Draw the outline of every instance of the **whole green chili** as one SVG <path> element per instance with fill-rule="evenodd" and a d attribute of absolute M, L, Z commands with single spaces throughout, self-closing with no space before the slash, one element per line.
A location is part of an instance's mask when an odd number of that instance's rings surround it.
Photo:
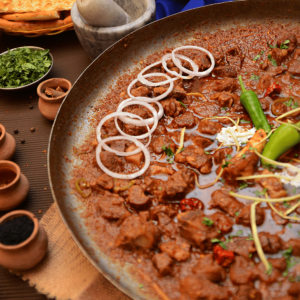
<path fill-rule="evenodd" d="M 300 143 L 300 122 L 299 122 L 295 124 L 291 124 L 299 128 L 299 130 L 293 127 L 288 124 L 283 124 L 278 127 L 270 138 L 270 139 L 266 145 L 262 153 L 262 155 L 270 159 L 275 160 L 291 148 L 299 143 Z M 263 164 L 267 165 L 268 163 L 263 160 L 262 161 Z"/>
<path fill-rule="evenodd" d="M 256 129 L 264 129 L 267 133 L 272 130 L 263 111 L 259 100 L 256 94 L 256 93 L 251 90 L 246 90 L 243 83 L 241 75 L 240 74 L 239 79 L 240 85 L 243 93 L 240 97 L 240 100 L 242 104 L 247 111 L 250 116 L 253 123 Z"/>

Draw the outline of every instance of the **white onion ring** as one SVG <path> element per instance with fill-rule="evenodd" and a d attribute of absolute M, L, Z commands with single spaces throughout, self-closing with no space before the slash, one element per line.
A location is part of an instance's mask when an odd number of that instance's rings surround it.
<path fill-rule="evenodd" d="M 96 149 L 96 160 L 100 168 L 107 174 L 114 178 L 123 179 L 132 179 L 137 177 L 143 174 L 148 168 L 150 164 L 150 154 L 147 148 L 140 142 L 139 141 L 129 137 L 118 136 L 116 137 L 110 137 L 103 140 L 99 143 Z M 113 141 L 114 140 L 129 140 L 133 142 L 138 147 L 140 151 L 143 151 L 145 158 L 145 163 L 142 169 L 135 173 L 131 174 L 122 174 L 116 173 L 111 171 L 103 165 L 100 158 L 101 148 L 105 143 L 109 141 Z M 132 152 L 128 152 L 131 154 L 132 156 Z"/>
<path fill-rule="evenodd" d="M 143 122 L 143 120 L 140 116 L 126 112 L 114 112 L 104 117 L 101 121 L 97 127 L 96 132 L 98 143 L 99 143 L 104 140 L 101 139 L 101 128 L 104 123 L 105 122 L 109 119 L 113 117 L 120 116 L 120 115 L 127 116 L 134 118 L 138 118 L 139 119 Z M 140 149 L 135 149 L 134 151 L 128 152 L 121 152 L 111 148 L 108 145 L 104 144 L 103 143 L 103 148 L 108 151 L 112 152 L 120 156 L 128 156 L 136 154 L 140 152 L 142 150 Z M 146 147 L 150 144 L 151 140 L 151 132 L 149 135 L 149 140 L 146 145 Z M 147 124 L 143 125 L 146 126 L 148 130 L 148 134 L 150 131 L 150 129 L 148 125 Z M 123 134 L 118 125 L 118 127 L 117 128 L 120 133 Z M 128 135 L 126 135 L 129 137 L 132 137 Z"/>
<path fill-rule="evenodd" d="M 144 75 L 146 78 L 149 77 L 155 76 L 162 77 L 162 76 L 168 78 L 168 80 L 163 82 L 158 82 L 154 84 L 157 84 L 152 86 L 154 86 L 165 85 L 161 83 L 168 82 L 170 85 L 167 91 L 161 95 L 158 96 L 153 98 L 145 97 L 136 97 L 132 95 L 130 91 L 135 83 L 139 81 L 139 79 L 138 78 L 132 81 L 128 87 L 127 92 L 128 96 L 132 98 L 137 98 L 142 101 L 150 103 L 158 101 L 164 98 L 169 95 L 172 91 L 174 87 L 174 82 L 173 84 L 174 78 L 173 79 L 166 74 L 162 73 L 152 73 Z"/>
<path fill-rule="evenodd" d="M 148 132 L 144 134 L 137 136 L 132 136 L 125 133 L 121 130 L 117 121 L 117 117 L 115 117 L 115 124 L 117 128 L 121 135 L 128 137 L 133 137 L 136 139 L 143 139 L 148 137 L 149 135 L 149 140 L 147 144 L 147 147 L 150 143 L 151 137 L 151 135 L 154 131 L 156 128 L 158 124 L 158 115 L 155 109 L 149 104 L 144 102 L 134 101 L 129 101 L 122 106 L 122 109 L 128 106 L 136 104 L 136 105 L 140 105 L 144 106 L 150 110 L 152 112 L 154 120 L 154 124 L 149 132 L 149 130 L 148 124 L 147 126 Z M 129 114 L 137 117 L 144 121 L 142 118 L 134 114 Z M 118 112 L 119 115 L 122 112 Z"/>
<path fill-rule="evenodd" d="M 137 126 L 145 126 L 144 124 L 152 125 L 155 121 L 155 120 L 153 117 L 148 119 L 143 119 L 143 122 L 140 122 L 140 120 L 136 120 L 125 116 L 120 116 L 119 119 L 123 122 L 127 124 L 129 124 Z M 162 117 L 164 113 L 164 110 L 162 105 L 158 102 L 152 102 L 156 104 L 157 104 L 159 108 L 158 115 L 158 119 L 159 121 Z M 123 111 L 121 110 L 125 107 L 124 104 L 126 104 L 128 102 L 132 101 L 132 98 L 129 98 L 120 103 L 119 107 L 118 107 L 117 111 Z M 138 100 L 138 98 L 133 99 L 136 100 Z"/>
<path fill-rule="evenodd" d="M 176 64 L 177 63 L 181 65 L 180 66 L 183 68 L 180 60 L 176 58 L 177 57 L 181 59 L 185 60 L 189 62 L 193 68 L 194 72 L 197 72 L 199 69 L 198 65 L 192 60 L 186 56 L 178 54 L 175 54 L 175 56 L 176 63 L 174 62 L 171 52 L 162 57 L 162 64 L 165 70 L 169 73 L 180 78 L 185 79 L 190 79 L 195 76 L 182 76 L 182 71 L 180 68 L 180 73 L 175 72 L 177 71 L 172 71 L 168 69 L 166 62 L 167 60 L 172 59 L 172 60 L 176 66 Z"/>
<path fill-rule="evenodd" d="M 172 59 L 175 65 L 181 70 L 185 73 L 186 73 L 192 76 L 196 76 L 203 77 L 209 75 L 209 74 L 213 69 L 215 65 L 215 61 L 213 55 L 207 50 L 201 47 L 195 46 L 184 46 L 177 48 L 172 51 Z M 184 50 L 185 49 L 193 49 L 201 51 L 207 54 L 210 58 L 211 62 L 211 66 L 208 70 L 201 72 L 196 71 L 191 71 L 185 68 L 180 64 L 179 64 L 177 60 L 176 61 L 175 53 L 180 50 Z"/>
<path fill-rule="evenodd" d="M 149 86 L 153 86 L 164 85 L 177 80 L 179 78 L 171 78 L 165 81 L 159 82 L 159 85 L 158 83 L 154 83 L 145 79 L 145 78 L 150 77 L 149 74 L 142 75 L 145 74 L 143 73 L 155 66 L 162 63 L 162 61 L 160 61 L 155 63 L 154 63 L 150 65 L 145 68 L 139 73 L 137 77 L 138 81 L 139 81 L 144 84 Z M 163 73 L 149 73 L 152 74 L 165 74 Z"/>

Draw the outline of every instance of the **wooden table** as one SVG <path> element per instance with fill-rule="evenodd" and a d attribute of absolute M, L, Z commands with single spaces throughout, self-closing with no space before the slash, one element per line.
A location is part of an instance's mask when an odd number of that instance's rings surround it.
<path fill-rule="evenodd" d="M 6 92 L 0 91 L 0 123 L 5 126 L 7 132 L 13 135 L 17 142 L 16 152 L 13 159 L 20 167 L 22 171 L 28 179 L 30 184 L 30 191 L 26 201 L 17 209 L 25 209 L 31 211 L 40 219 L 53 202 L 53 200 L 49 186 L 47 170 L 47 155 L 45 151 L 48 145 L 48 141 L 52 123 L 43 117 L 39 111 L 38 106 L 38 98 L 35 87 L 28 90 L 15 92 Z M 46 36 L 35 38 L 28 38 L 20 36 L 11 36 L 0 33 L 0 54 L 10 48 L 10 49 L 22 46 L 38 46 L 50 50 L 54 58 L 54 66 L 47 78 L 54 78 L 56 77 L 69 79 L 73 84 L 78 77 L 91 62 L 88 56 L 80 44 L 74 31 L 70 31 L 54 36 Z M 0 300 L 7 300 L 12 299 L 45 300 L 47 297 L 36 292 L 36 290 L 18 277 L 10 274 L 4 268 L 0 267 Z M 16 127 L 20 132 L 17 134 L 12 133 Z M 32 127 L 36 128 L 35 132 L 31 132 Z M 21 139 L 25 139 L 25 143 L 21 144 Z M 5 213 L 0 213 L 0 218 L 1 216 Z"/>

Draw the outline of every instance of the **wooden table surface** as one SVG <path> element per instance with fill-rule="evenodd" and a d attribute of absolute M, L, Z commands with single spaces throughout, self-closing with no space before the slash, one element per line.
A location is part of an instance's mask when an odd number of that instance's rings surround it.
<path fill-rule="evenodd" d="M 44 153 L 47 148 L 52 122 L 44 118 L 39 111 L 38 106 L 38 97 L 36 91 L 37 86 L 28 90 L 15 92 L 5 91 L 7 92 L 0 91 L 0 123 L 6 128 L 7 132 L 13 135 L 17 144 L 16 151 L 13 160 L 20 166 L 21 170 L 28 179 L 30 184 L 30 191 L 26 201 L 17 209 L 25 209 L 31 211 L 40 219 L 53 202 L 53 200 L 49 186 L 47 170 L 47 154 Z M 91 62 L 91 61 L 79 42 L 74 31 L 70 31 L 54 36 L 46 36 L 35 38 L 28 38 L 20 36 L 11 36 L 0 33 L 0 54 L 10 48 L 10 49 L 22 46 L 36 46 L 49 49 L 54 57 L 54 66 L 47 78 L 66 78 L 73 84 L 78 77 Z M 39 293 L 32 287 L 18 277 L 10 274 L 6 269 L 0 267 L 0 300 L 17 300 L 21 299 L 40 300 L 45 300 L 47 297 Z M 20 132 L 17 134 L 12 133 L 16 127 Z M 31 132 L 31 127 L 35 128 L 36 132 Z M 25 143 L 21 144 L 21 139 L 25 139 Z M 5 213 L 0 213 L 0 217 Z"/>

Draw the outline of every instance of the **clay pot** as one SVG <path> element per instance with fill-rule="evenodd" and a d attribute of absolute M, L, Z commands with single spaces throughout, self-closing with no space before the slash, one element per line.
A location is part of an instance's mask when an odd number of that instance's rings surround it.
<path fill-rule="evenodd" d="M 13 162 L 9 161 L 5 161 L 1 160 L 0 163 L 0 211 L 7 211 L 12 209 L 16 207 L 22 203 L 25 199 L 29 191 L 29 183 L 26 177 L 22 174 L 18 165 Z"/>
<path fill-rule="evenodd" d="M 16 143 L 14 138 L 9 134 L 6 131 L 4 126 L 0 124 L 0 160 L 11 160 L 15 152 L 16 147 Z"/>
<path fill-rule="evenodd" d="M 38 106 L 40 111 L 43 115 L 45 117 L 50 120 L 54 120 L 62 102 L 70 89 L 71 89 L 72 85 L 68 80 L 61 78 L 52 78 L 54 79 L 50 79 L 43 82 L 38 86 L 37 91 L 39 98 Z M 45 95 L 44 92 L 47 87 L 52 88 L 56 88 L 59 86 L 64 90 L 67 92 L 63 95 L 55 98 L 50 98 Z"/>
<path fill-rule="evenodd" d="M 27 270 L 33 267 L 39 263 L 44 257 L 47 251 L 48 241 L 47 235 L 44 229 L 40 224 L 35 216 L 31 213 L 27 211 L 23 210 L 16 210 L 18 211 L 11 212 L 3 216 L 0 220 L 0 224 L 19 216 L 26 216 L 30 218 L 34 223 L 34 228 L 32 233 L 30 237 L 26 240 L 20 244 L 11 246 L 0 243 L 0 265 L 6 268 L 13 270 L 22 271 Z"/>

